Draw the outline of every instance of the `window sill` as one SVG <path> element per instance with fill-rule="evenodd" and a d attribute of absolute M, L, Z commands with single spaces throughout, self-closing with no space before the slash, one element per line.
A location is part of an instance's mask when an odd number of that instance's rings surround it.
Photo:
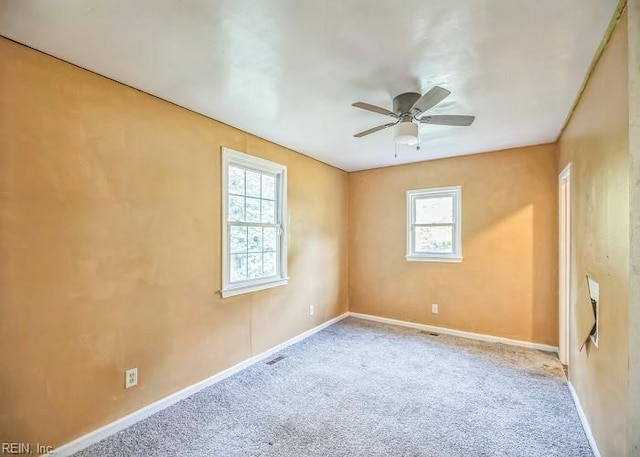
<path fill-rule="evenodd" d="M 407 255 L 405 257 L 407 261 L 414 262 L 431 262 L 454 263 L 461 263 L 463 259 L 462 257 L 445 257 L 427 256 L 423 256 Z"/>
<path fill-rule="evenodd" d="M 245 285 L 228 288 L 220 291 L 222 298 L 225 298 L 243 294 L 250 293 L 262 290 L 276 287 L 288 284 L 288 277 L 283 279 L 279 279 L 263 283 L 249 285 Z"/>

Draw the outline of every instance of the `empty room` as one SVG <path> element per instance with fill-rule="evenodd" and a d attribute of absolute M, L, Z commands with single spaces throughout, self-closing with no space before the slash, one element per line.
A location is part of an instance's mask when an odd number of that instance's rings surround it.
<path fill-rule="evenodd" d="M 640 0 L 475 1 L 417 0 L 132 0 L 0 0 L 0 455 L 110 456 L 445 457 L 640 457 Z"/>

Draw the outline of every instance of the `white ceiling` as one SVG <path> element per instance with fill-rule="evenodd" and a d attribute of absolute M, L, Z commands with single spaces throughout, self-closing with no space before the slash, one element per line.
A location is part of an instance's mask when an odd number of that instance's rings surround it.
<path fill-rule="evenodd" d="M 619 0 L 212 0 L 0 0 L 0 34 L 22 43 L 348 171 L 555 141 Z M 401 146 L 395 159 L 392 128 L 357 140 L 351 134 L 387 122 L 389 118 L 350 107 L 352 102 L 363 101 L 390 108 L 392 97 L 405 91 L 425 92 L 436 84 L 450 90 L 453 94 L 429 113 L 476 114 L 476 121 L 472 127 L 421 126 L 422 150 Z"/>

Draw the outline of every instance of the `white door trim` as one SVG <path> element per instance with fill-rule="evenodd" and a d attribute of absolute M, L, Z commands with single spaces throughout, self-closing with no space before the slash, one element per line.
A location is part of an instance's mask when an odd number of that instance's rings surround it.
<path fill-rule="evenodd" d="M 571 276 L 571 182 L 571 164 L 568 164 L 560 174 L 558 191 L 559 195 L 559 241 L 558 245 L 559 257 L 559 358 L 564 365 L 569 365 L 570 349 L 570 339 Z"/>

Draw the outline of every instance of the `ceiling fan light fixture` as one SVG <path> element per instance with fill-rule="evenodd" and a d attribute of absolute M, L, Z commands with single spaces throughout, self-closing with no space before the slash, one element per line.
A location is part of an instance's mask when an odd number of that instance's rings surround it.
<path fill-rule="evenodd" d="M 395 128 L 394 140 L 398 144 L 403 145 L 407 145 L 412 146 L 418 144 L 418 137 L 419 133 L 417 124 L 411 121 L 404 121 L 398 123 Z"/>

